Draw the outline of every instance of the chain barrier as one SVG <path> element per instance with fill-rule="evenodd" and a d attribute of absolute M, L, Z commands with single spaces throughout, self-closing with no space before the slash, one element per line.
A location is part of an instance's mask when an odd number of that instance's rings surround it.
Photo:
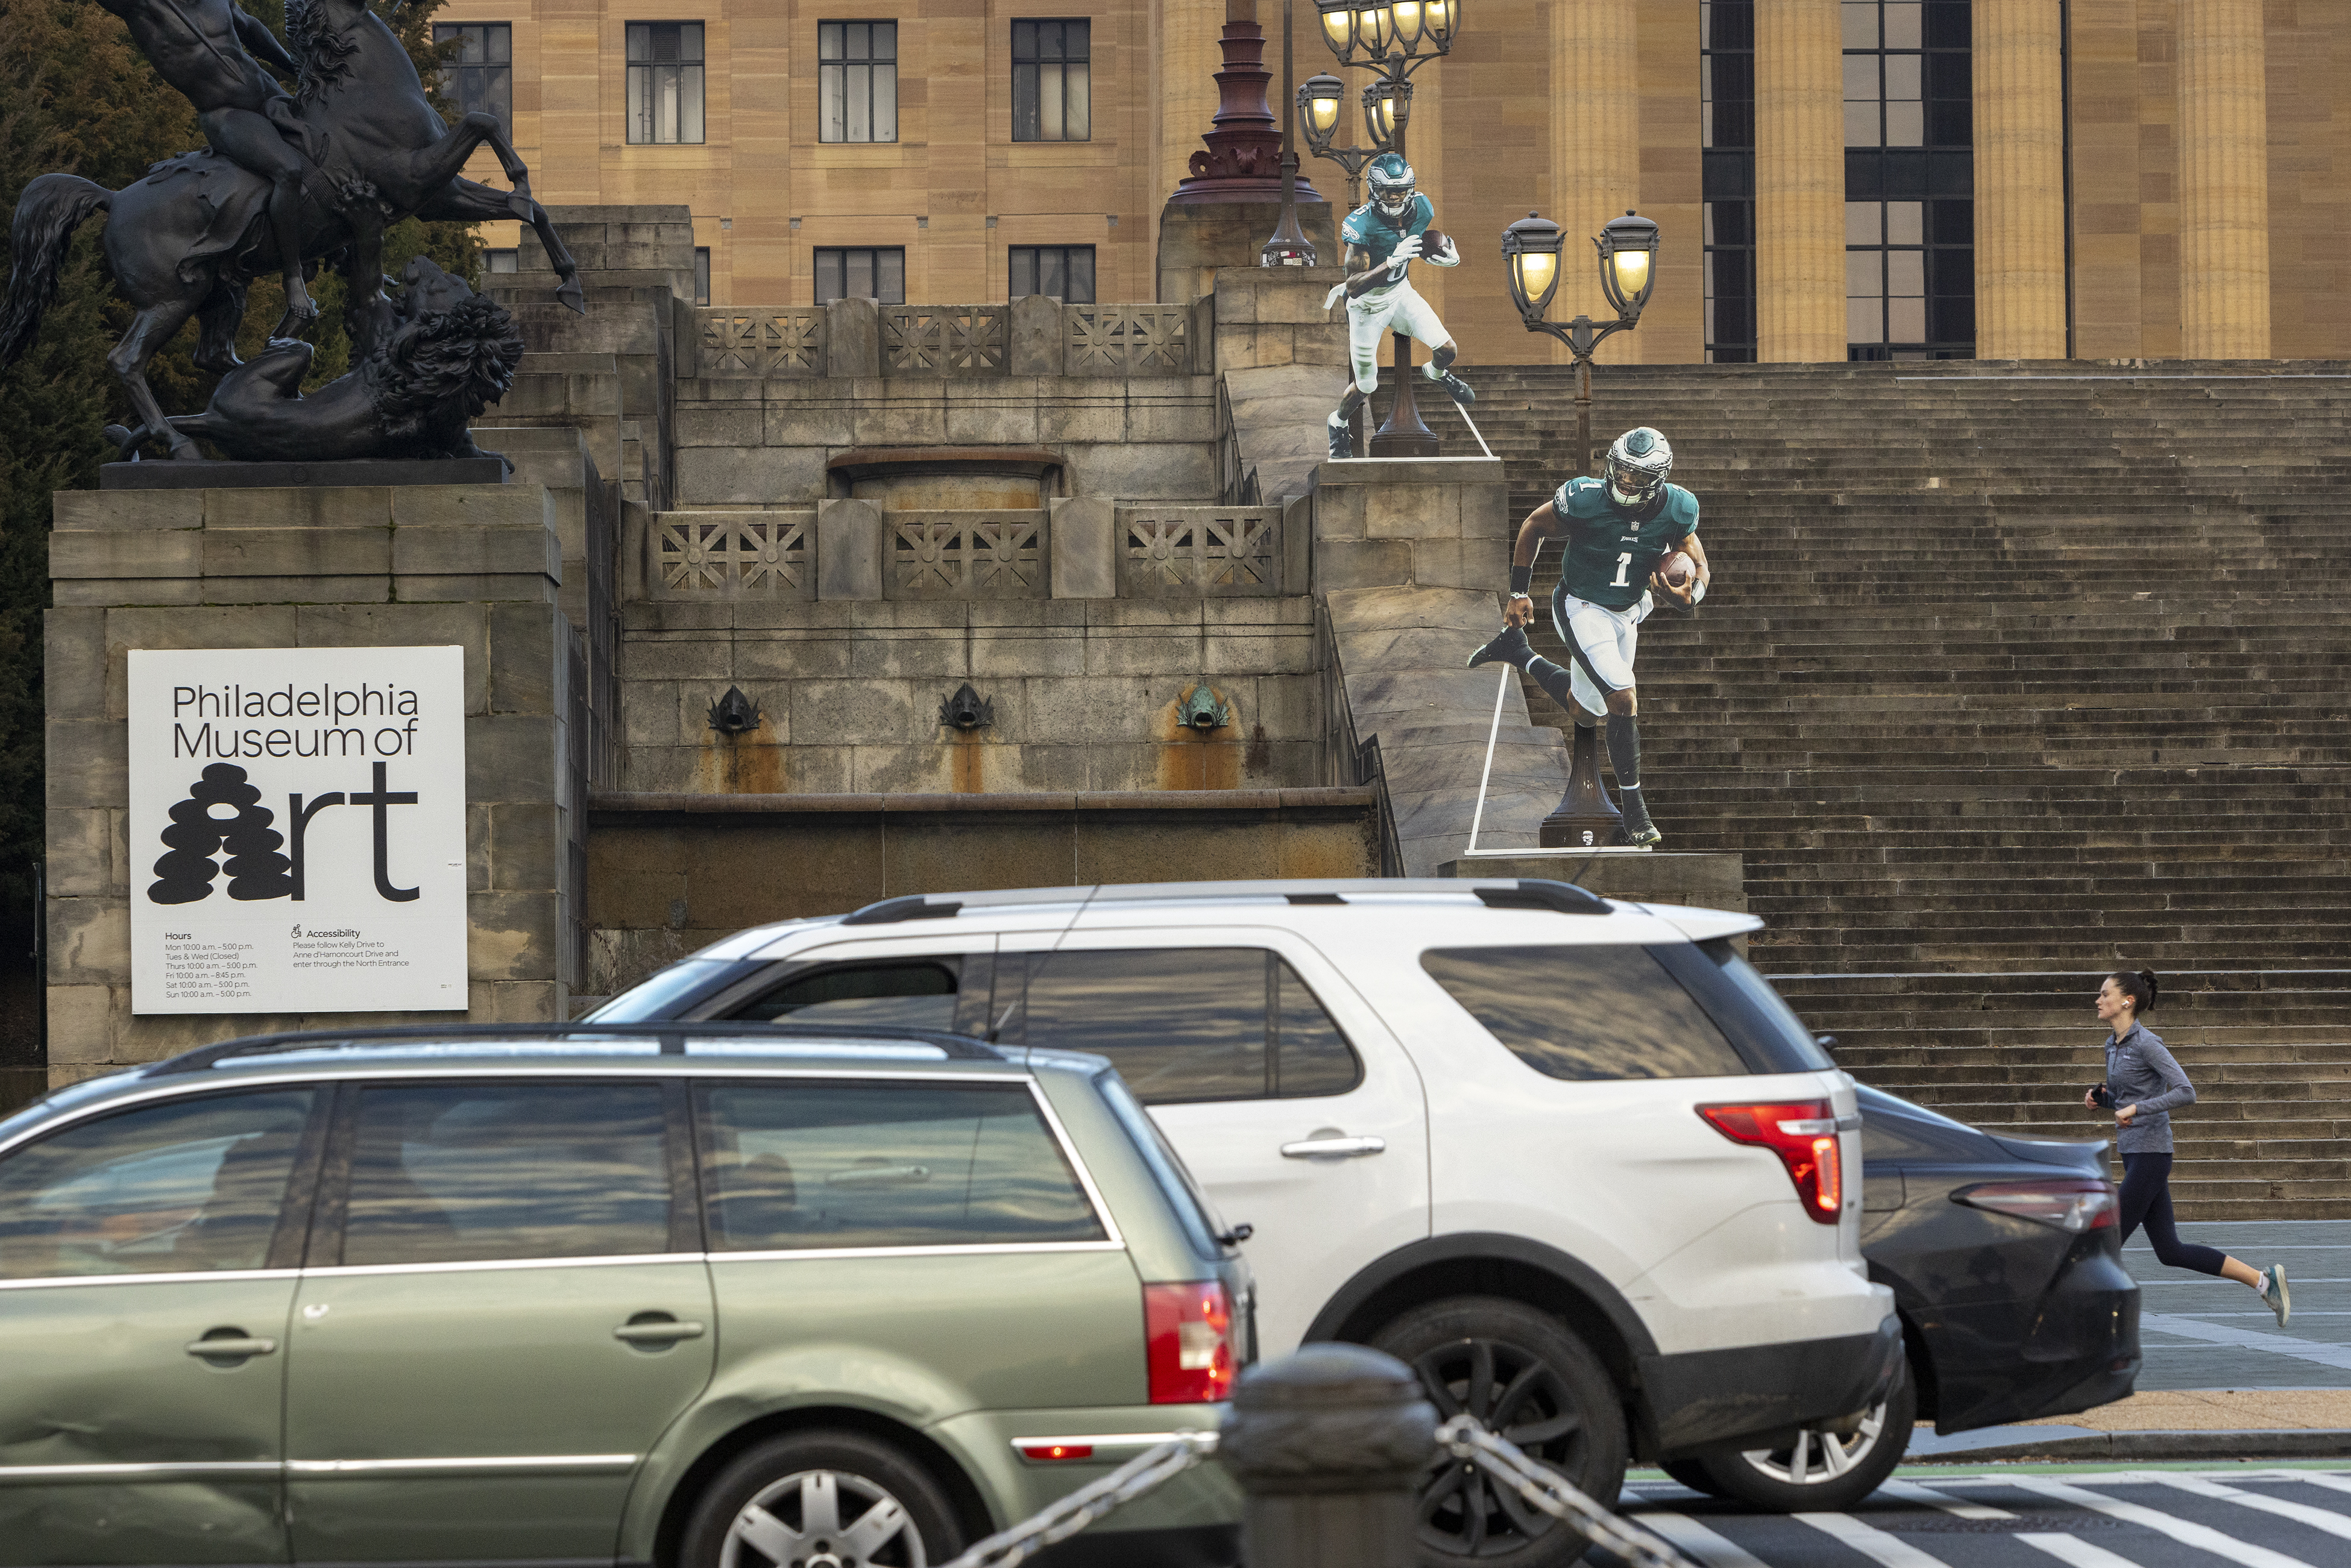
<path fill-rule="evenodd" d="M 1694 1568 L 1693 1564 L 1671 1545 L 1614 1514 L 1549 1467 L 1535 1460 L 1516 1446 L 1489 1430 L 1472 1417 L 1463 1414 L 1440 1425 L 1435 1435 L 1441 1448 L 1510 1484 L 1527 1502 L 1571 1525 L 1588 1539 L 1637 1568 Z"/>
<path fill-rule="evenodd" d="M 1029 1519 L 983 1540 L 946 1564 L 944 1568 L 1012 1568 L 1044 1548 L 1074 1535 L 1121 1507 L 1147 1494 L 1212 1457 L 1217 1446 L 1217 1432 L 1207 1430 L 1185 1434 L 1151 1448 L 1106 1475 L 1077 1490 Z"/>
<path fill-rule="evenodd" d="M 1547 1466 L 1464 1414 L 1439 1425 L 1435 1435 L 1439 1448 L 1509 1484 L 1527 1503 L 1562 1521 L 1635 1568 L 1695 1568 L 1689 1560 L 1664 1541 L 1616 1516 Z M 943 1568 L 1014 1568 L 1039 1551 L 1071 1537 L 1213 1457 L 1218 1434 L 1206 1430 L 1186 1434 L 1153 1448 L 1103 1477 L 1074 1491 L 1031 1518 L 976 1544 Z"/>

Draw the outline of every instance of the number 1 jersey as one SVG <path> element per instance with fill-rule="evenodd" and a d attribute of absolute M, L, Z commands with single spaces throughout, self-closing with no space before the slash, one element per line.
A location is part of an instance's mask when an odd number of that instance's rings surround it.
<path fill-rule="evenodd" d="M 1700 508 L 1695 496 L 1678 486 L 1667 485 L 1661 503 L 1646 517 L 1616 505 L 1599 478 L 1580 476 L 1561 486 L 1552 502 L 1562 523 L 1564 552 L 1561 581 L 1570 596 L 1613 610 L 1628 610 L 1638 604 L 1646 590 L 1647 578 L 1668 549 L 1697 531 Z"/>

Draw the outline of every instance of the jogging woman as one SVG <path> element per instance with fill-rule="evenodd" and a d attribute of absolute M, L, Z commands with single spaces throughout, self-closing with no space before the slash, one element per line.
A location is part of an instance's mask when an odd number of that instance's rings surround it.
<path fill-rule="evenodd" d="M 2290 1318 L 2290 1297 L 2284 1270 L 2277 1264 L 2261 1271 L 2214 1249 L 2179 1239 L 2167 1180 L 2174 1159 L 2169 1111 L 2194 1103 L 2197 1092 L 2161 1040 L 2137 1020 L 2156 1005 L 2158 980 L 2153 971 L 2117 971 L 2105 977 L 2095 1000 L 2096 1015 L 2112 1031 L 2105 1044 L 2106 1079 L 2085 1093 L 2085 1107 L 2111 1106 L 2118 1127 L 2117 1145 L 2126 1171 L 2120 1192 L 2120 1239 L 2124 1243 L 2144 1224 L 2159 1263 L 2238 1281 L 2256 1291 L 2283 1327 Z"/>

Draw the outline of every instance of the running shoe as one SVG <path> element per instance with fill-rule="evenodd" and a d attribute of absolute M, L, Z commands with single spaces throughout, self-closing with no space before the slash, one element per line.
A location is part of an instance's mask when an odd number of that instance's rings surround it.
<path fill-rule="evenodd" d="M 1476 394 L 1467 382 L 1457 375 L 1448 371 L 1434 379 L 1438 386 L 1458 404 L 1466 406 L 1475 402 Z"/>
<path fill-rule="evenodd" d="M 2289 1322 L 2291 1312 L 2290 1292 L 2283 1265 L 2273 1265 L 2265 1271 L 2260 1295 L 2274 1312 L 2279 1327 L 2285 1327 Z"/>
<path fill-rule="evenodd" d="M 1624 821 L 1618 831 L 1619 841 L 1623 846 L 1653 848 L 1662 842 L 1662 834 L 1650 819 L 1637 789 L 1625 789 L 1619 791 L 1619 802 Z"/>
<path fill-rule="evenodd" d="M 1523 669 L 1533 654 L 1522 628 L 1509 625 L 1497 636 L 1469 655 L 1466 666 L 1473 669 L 1489 662 L 1503 662 Z"/>
<path fill-rule="evenodd" d="M 1353 458 L 1353 434 L 1350 424 L 1345 421 L 1335 418 L 1325 423 L 1329 437 L 1329 455 L 1332 460 Z"/>

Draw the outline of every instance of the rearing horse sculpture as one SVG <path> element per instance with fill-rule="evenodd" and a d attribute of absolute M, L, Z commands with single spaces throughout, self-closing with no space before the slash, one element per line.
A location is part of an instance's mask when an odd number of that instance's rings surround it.
<path fill-rule="evenodd" d="M 307 181 L 301 228 L 304 261 L 343 252 L 355 332 L 355 360 L 364 356 L 392 313 L 382 289 L 381 253 L 383 226 L 404 216 L 470 222 L 520 217 L 535 229 L 561 280 L 556 296 L 577 311 L 585 308 L 576 267 L 545 209 L 529 195 L 528 173 L 496 115 L 470 112 L 452 128 L 434 111 L 408 53 L 390 27 L 360 0 L 294 0 L 287 9 L 289 43 L 302 66 L 298 91 L 302 120 L 325 134 L 320 171 L 336 199 L 319 200 L 319 180 Z M 95 211 L 111 210 L 103 246 L 118 286 L 137 309 L 130 329 L 107 360 L 127 389 L 139 422 L 120 439 L 125 457 L 149 440 L 162 441 L 175 460 L 199 457 L 193 440 L 172 428 L 144 378 L 152 355 L 193 315 L 199 321 L 198 367 L 224 372 L 239 363 L 234 348 L 250 280 L 283 270 L 266 216 L 269 185 L 207 150 L 168 160 L 118 193 L 68 173 L 45 174 L 27 184 L 16 207 L 12 237 L 14 269 L 0 319 L 0 369 L 31 344 L 75 229 Z M 506 193 L 460 177 L 465 162 L 483 144 L 491 147 L 515 190 Z"/>

